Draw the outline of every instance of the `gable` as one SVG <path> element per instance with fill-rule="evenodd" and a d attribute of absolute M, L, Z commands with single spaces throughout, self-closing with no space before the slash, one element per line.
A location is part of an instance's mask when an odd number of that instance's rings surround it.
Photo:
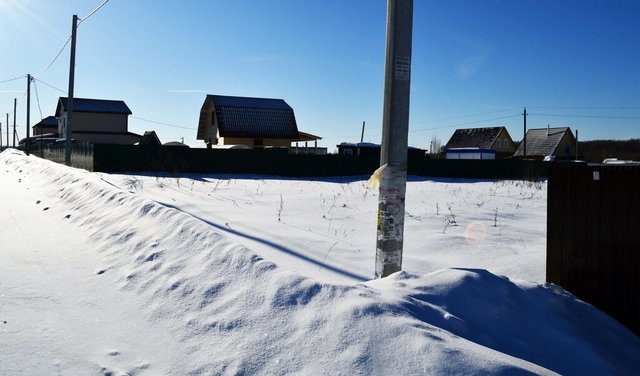
<path fill-rule="evenodd" d="M 259 98 L 239 97 L 208 95 L 202 108 L 198 133 L 198 138 L 204 134 L 204 127 L 210 126 L 206 122 L 206 112 L 212 110 L 217 128 L 217 132 L 220 137 L 247 138 L 264 138 L 295 139 L 300 138 L 293 110 L 283 99 Z"/>
<path fill-rule="evenodd" d="M 159 139 L 155 131 L 146 131 L 140 139 L 139 144 L 141 146 L 161 146 L 162 144 Z"/>
<path fill-rule="evenodd" d="M 512 154 L 516 151 L 516 147 L 509 133 L 506 128 L 502 128 L 497 137 L 494 143 L 494 147 L 498 152 L 503 153 L 507 153 Z"/>

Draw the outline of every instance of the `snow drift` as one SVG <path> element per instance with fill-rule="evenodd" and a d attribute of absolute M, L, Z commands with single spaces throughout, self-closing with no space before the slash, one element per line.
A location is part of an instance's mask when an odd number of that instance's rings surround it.
<path fill-rule="evenodd" d="M 0 328 L 0 346 L 13 345 L 6 362 L 0 363 L 0 374 L 17 374 L 24 369 L 47 374 L 54 359 L 60 374 L 77 370 L 84 374 L 326 374 L 630 374 L 640 368 L 640 339 L 611 318 L 555 286 L 509 280 L 481 269 L 446 269 L 422 275 L 401 272 L 384 279 L 357 283 L 334 284 L 292 272 L 232 241 L 212 225 L 178 209 L 142 197 L 107 182 L 102 175 L 69 168 L 14 151 L 4 151 L 0 156 L 2 187 L 34 205 L 47 205 L 48 211 L 22 210 L 16 202 L 5 201 L 12 216 L 3 215 L 3 223 L 26 226 L 35 215 L 49 216 L 51 244 L 59 243 L 63 233 L 72 233 L 75 253 L 93 255 L 77 272 L 88 276 L 83 280 L 109 291 L 110 286 L 118 287 L 111 296 L 120 301 L 118 307 L 143 320 L 135 332 L 124 322 L 107 323 L 109 332 L 128 331 L 123 337 L 166 338 L 144 330 L 145 323 L 151 323 L 150 332 L 164 327 L 168 343 L 152 343 L 156 361 L 141 362 L 134 354 L 148 352 L 124 339 L 103 343 L 99 338 L 83 344 L 69 337 L 67 351 L 33 360 L 28 350 L 20 347 L 21 332 L 6 324 Z M 0 268 L 0 286 L 14 286 L 11 296 L 18 296 L 21 276 Z M 68 285 L 65 292 L 77 302 L 102 293 Z M 15 302 L 0 298 L 0 314 L 9 315 Z M 53 263 L 64 254 L 58 254 L 27 262 Z M 91 355 L 107 347 L 114 349 L 106 360 Z M 19 305 L 20 309 L 38 310 L 38 301 Z M 82 358 L 84 368 L 78 369 L 76 358 Z M 14 255 L 4 248 L 0 257 Z M 72 309 L 86 310 L 82 303 Z"/>

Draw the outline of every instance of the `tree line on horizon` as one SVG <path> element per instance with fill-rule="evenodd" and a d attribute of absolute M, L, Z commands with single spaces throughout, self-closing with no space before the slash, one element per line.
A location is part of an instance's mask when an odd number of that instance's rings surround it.
<path fill-rule="evenodd" d="M 591 163 L 602 163 L 603 160 L 609 158 L 616 158 L 620 160 L 629 160 L 640 161 L 640 139 L 630 139 L 628 140 L 603 140 L 579 141 L 578 146 L 578 150 L 579 158 Z"/>

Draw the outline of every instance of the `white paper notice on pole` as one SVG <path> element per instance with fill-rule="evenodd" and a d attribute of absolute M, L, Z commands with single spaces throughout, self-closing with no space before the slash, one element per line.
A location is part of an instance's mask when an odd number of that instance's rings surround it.
<path fill-rule="evenodd" d="M 396 56 L 395 61 L 394 78 L 398 80 L 403 80 L 408 81 L 410 78 L 411 62 L 410 57 L 406 56 Z"/>

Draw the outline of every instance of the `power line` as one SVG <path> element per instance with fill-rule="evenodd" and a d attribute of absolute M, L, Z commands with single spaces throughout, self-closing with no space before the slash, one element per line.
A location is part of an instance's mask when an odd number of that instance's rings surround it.
<path fill-rule="evenodd" d="M 39 110 L 41 121 L 43 118 L 40 102 L 39 99 L 39 96 L 37 88 L 36 82 L 34 79 L 34 88 L 36 96 L 38 108 Z"/>
<path fill-rule="evenodd" d="M 192 130 L 196 130 L 196 128 L 179 126 L 171 124 L 160 122 L 152 120 L 146 119 L 131 115 L 131 117 L 139 120 L 147 122 L 156 124 L 161 125 L 177 128 L 184 129 Z"/>
<path fill-rule="evenodd" d="M 109 0 L 106 0 L 102 3 L 90 13 L 88 15 L 78 21 L 77 26 L 80 26 L 81 23 L 88 19 L 101 9 Z"/>
<path fill-rule="evenodd" d="M 411 123 L 412 124 L 430 123 L 434 123 L 457 119 L 464 118 L 479 116 L 481 116 L 498 113 L 509 111 L 519 110 L 521 108 L 519 107 L 513 107 L 515 108 L 510 108 L 499 110 L 485 112 L 465 115 L 461 115 L 445 118 L 433 120 L 416 121 Z"/>
<path fill-rule="evenodd" d="M 590 115 L 568 114 L 553 114 L 537 113 L 529 114 L 526 115 L 534 116 L 538 116 L 561 117 L 570 117 L 583 118 L 606 119 L 621 119 L 636 120 L 640 119 L 640 117 L 636 116 L 625 116 L 603 115 Z"/>
<path fill-rule="evenodd" d="M 564 109 L 593 109 L 614 110 L 621 110 L 636 109 L 640 109 L 640 106 L 526 106 L 529 108 L 541 108 Z"/>
<path fill-rule="evenodd" d="M 5 80 L 1 81 L 0 80 L 0 84 L 1 84 L 17 80 L 22 79 L 26 77 L 26 75 L 21 75 L 23 76 L 20 76 Z"/>
<path fill-rule="evenodd" d="M 54 63 L 55 63 L 71 40 L 71 35 L 69 35 L 69 36 L 59 51 L 51 62 L 39 73 L 35 76 L 35 78 L 39 77 L 49 70 Z M 85 20 L 91 17 L 92 16 L 105 5 L 108 1 L 109 0 L 106 0 L 95 9 L 89 14 L 78 22 L 77 26 L 78 26 Z"/>
<path fill-rule="evenodd" d="M 47 86 L 64 94 L 67 95 L 67 92 L 54 86 L 43 81 L 39 79 L 35 79 L 34 77 L 34 80 L 36 80 Z"/>
<path fill-rule="evenodd" d="M 421 129 L 410 130 L 409 132 L 411 133 L 420 132 L 439 129 L 451 128 L 459 126 L 469 125 L 481 123 L 491 121 L 500 120 L 514 117 L 518 117 L 521 115 L 519 114 L 512 114 L 514 115 L 509 115 L 498 117 L 493 118 L 467 122 L 459 123 L 443 126 Z"/>
<path fill-rule="evenodd" d="M 70 35 L 62 47 L 52 61 L 48 64 L 46 68 L 44 69 L 33 78 L 35 78 L 39 77 L 43 74 L 48 71 L 48 70 L 55 62 L 60 56 L 70 41 L 71 39 L 71 35 Z"/>

